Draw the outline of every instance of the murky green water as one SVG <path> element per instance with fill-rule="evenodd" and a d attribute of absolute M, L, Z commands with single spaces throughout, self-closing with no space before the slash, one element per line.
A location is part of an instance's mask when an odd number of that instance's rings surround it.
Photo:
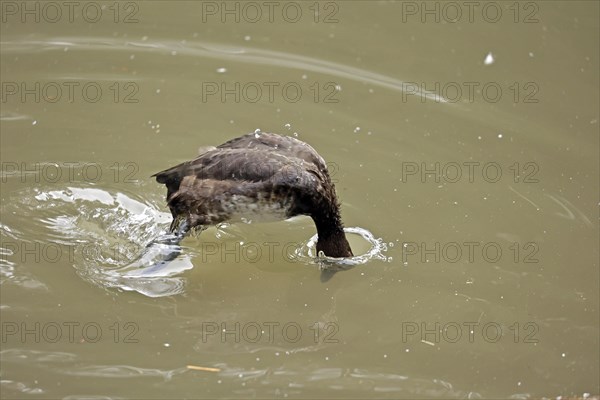
<path fill-rule="evenodd" d="M 599 312 L 598 308 L 599 12 L 598 2 L 443 2 L 176 2 L 2 2 L 1 38 L 1 283 L 1 389 L 3 398 L 283 398 L 514 398 L 598 395 Z M 371 232 L 383 247 L 369 260 L 322 283 L 318 266 L 309 256 L 314 227 L 308 218 L 272 223 L 233 224 L 210 229 L 183 242 L 183 255 L 168 268 L 143 275 L 126 268 L 170 222 L 163 189 L 149 175 L 194 156 L 200 146 L 215 145 L 256 129 L 296 136 L 316 147 L 329 163 L 341 199 L 344 224 Z M 369 244 L 355 235 L 350 238 L 356 254 L 368 253 Z"/>

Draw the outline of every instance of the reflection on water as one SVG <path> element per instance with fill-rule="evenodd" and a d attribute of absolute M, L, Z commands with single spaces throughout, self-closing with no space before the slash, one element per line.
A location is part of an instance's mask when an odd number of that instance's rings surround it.
<path fill-rule="evenodd" d="M 5 350 L 0 352 L 0 358 L 8 365 L 35 363 L 39 368 L 81 378 L 106 378 L 117 379 L 158 378 L 164 383 L 178 385 L 177 378 L 183 375 L 192 375 L 200 382 L 218 380 L 225 388 L 242 384 L 243 389 L 233 389 L 238 394 L 256 396 L 264 389 L 271 397 L 282 393 L 278 388 L 280 380 L 284 378 L 294 382 L 285 388 L 285 393 L 289 396 L 300 395 L 303 389 L 308 388 L 316 382 L 342 396 L 350 394 L 368 396 L 377 393 L 411 394 L 429 397 L 457 397 L 480 398 L 480 394 L 473 392 L 467 393 L 455 390 L 449 382 L 437 379 L 433 380 L 360 368 L 342 368 L 338 367 L 320 368 L 276 368 L 247 369 L 230 366 L 225 363 L 218 363 L 214 365 L 216 373 L 198 372 L 184 366 L 172 369 L 145 368 L 128 365 L 100 365 L 96 364 L 82 365 L 77 355 L 72 353 L 26 350 Z M 39 388 L 32 388 L 22 383 L 4 380 L 0 384 L 6 389 L 22 393 L 43 394 L 43 390 Z"/>
<path fill-rule="evenodd" d="M 125 42 L 109 38 L 64 38 L 59 41 L 51 39 L 44 41 L 28 41 L 22 40 L 14 42 L 7 41 L 3 43 L 3 51 L 9 54 L 30 53 L 41 51 L 64 51 L 68 49 L 90 51 L 125 51 L 148 52 L 156 55 L 173 53 L 198 58 L 215 58 L 220 60 L 288 68 L 325 74 L 367 83 L 402 92 L 410 91 L 411 95 L 442 103 L 448 102 L 440 95 L 423 89 L 391 77 L 329 61 L 291 54 L 260 49 L 233 47 L 215 43 L 203 43 L 198 41 L 187 43 L 163 41 L 155 43 Z M 94 75 L 93 80 L 101 80 L 102 76 Z M 106 76 L 106 80 L 114 79 L 114 76 Z M 67 79 L 75 79 L 73 76 Z"/>

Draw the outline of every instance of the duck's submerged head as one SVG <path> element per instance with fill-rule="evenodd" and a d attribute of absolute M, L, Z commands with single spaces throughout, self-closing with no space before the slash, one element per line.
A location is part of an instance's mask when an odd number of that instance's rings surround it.
<path fill-rule="evenodd" d="M 320 234 L 316 246 L 317 254 L 323 252 L 326 256 L 331 257 L 339 258 L 344 257 L 352 257 L 353 254 L 348 241 L 343 230 L 341 230 L 336 232 L 322 237 Z"/>

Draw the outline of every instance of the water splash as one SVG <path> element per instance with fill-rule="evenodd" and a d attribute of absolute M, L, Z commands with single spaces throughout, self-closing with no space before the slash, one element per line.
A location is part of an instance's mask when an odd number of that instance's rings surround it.
<path fill-rule="evenodd" d="M 179 254 L 182 250 L 177 244 L 155 243 L 156 238 L 169 238 L 164 234 L 172 217 L 168 214 L 160 211 L 152 205 L 135 199 L 122 192 L 112 193 L 103 189 L 86 187 L 68 187 L 67 189 L 47 191 L 37 191 L 30 205 L 38 210 L 53 214 L 40 220 L 50 231 L 48 239 L 52 242 L 71 247 L 73 255 L 73 266 L 84 279 L 101 287 L 116 288 L 127 291 L 135 291 L 150 297 L 160 297 L 183 293 L 185 286 L 185 279 L 178 275 L 193 267 L 189 256 L 180 257 L 171 262 L 161 262 L 173 254 Z"/>
<path fill-rule="evenodd" d="M 24 224 L 25 231 L 16 231 L 4 224 L 1 229 L 6 232 L 8 237 L 17 235 L 20 239 L 35 237 L 40 242 L 57 244 L 73 255 L 68 261 L 82 278 L 102 288 L 114 288 L 125 291 L 134 291 L 149 297 L 160 297 L 180 294 L 185 291 L 186 279 L 182 274 L 194 267 L 192 261 L 199 252 L 192 247 L 181 248 L 178 237 L 166 233 L 171 220 L 171 215 L 160 211 L 158 207 L 147 201 L 119 191 L 113 192 L 95 187 L 71 187 L 55 190 L 32 189 L 18 194 L 20 201 L 8 202 L 16 215 L 30 215 L 32 210 L 41 217 L 32 224 Z M 321 280 L 326 281 L 337 272 L 365 264 L 373 260 L 389 260 L 384 254 L 388 246 L 365 228 L 344 228 L 353 248 L 360 253 L 354 257 L 339 259 L 316 255 L 317 234 L 313 236 L 290 253 L 290 259 L 302 264 L 316 266 L 322 271 Z M 2 276 L 16 283 L 10 248 L 3 248 L 0 253 L 5 261 L 1 266 Z M 216 238 L 225 236 L 224 241 L 233 235 L 225 229 L 229 224 L 222 224 L 217 230 Z"/>
<path fill-rule="evenodd" d="M 318 238 L 318 234 L 313 235 L 304 246 L 297 248 L 294 255 L 297 260 L 312 265 L 316 264 L 322 272 L 321 277 L 321 282 L 326 282 L 337 272 L 351 269 L 357 266 L 365 264 L 374 260 L 388 261 L 388 257 L 383 253 L 387 252 L 387 245 L 382 238 L 377 238 L 369 231 L 360 227 L 347 227 L 343 229 L 349 241 L 353 242 L 353 236 L 359 236 L 363 243 L 359 243 L 359 248 L 366 244 L 368 248 L 364 253 L 356 255 L 352 257 L 340 258 L 329 257 L 322 254 L 316 254 L 316 245 Z M 352 248 L 357 249 L 356 244 Z"/>

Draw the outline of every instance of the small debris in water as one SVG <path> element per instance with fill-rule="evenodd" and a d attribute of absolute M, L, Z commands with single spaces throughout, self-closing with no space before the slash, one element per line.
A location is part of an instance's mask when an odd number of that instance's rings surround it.
<path fill-rule="evenodd" d="M 219 372 L 222 370 L 219 368 L 206 367 L 191 365 L 187 365 L 186 368 L 192 370 L 204 371 L 211 372 Z"/>

